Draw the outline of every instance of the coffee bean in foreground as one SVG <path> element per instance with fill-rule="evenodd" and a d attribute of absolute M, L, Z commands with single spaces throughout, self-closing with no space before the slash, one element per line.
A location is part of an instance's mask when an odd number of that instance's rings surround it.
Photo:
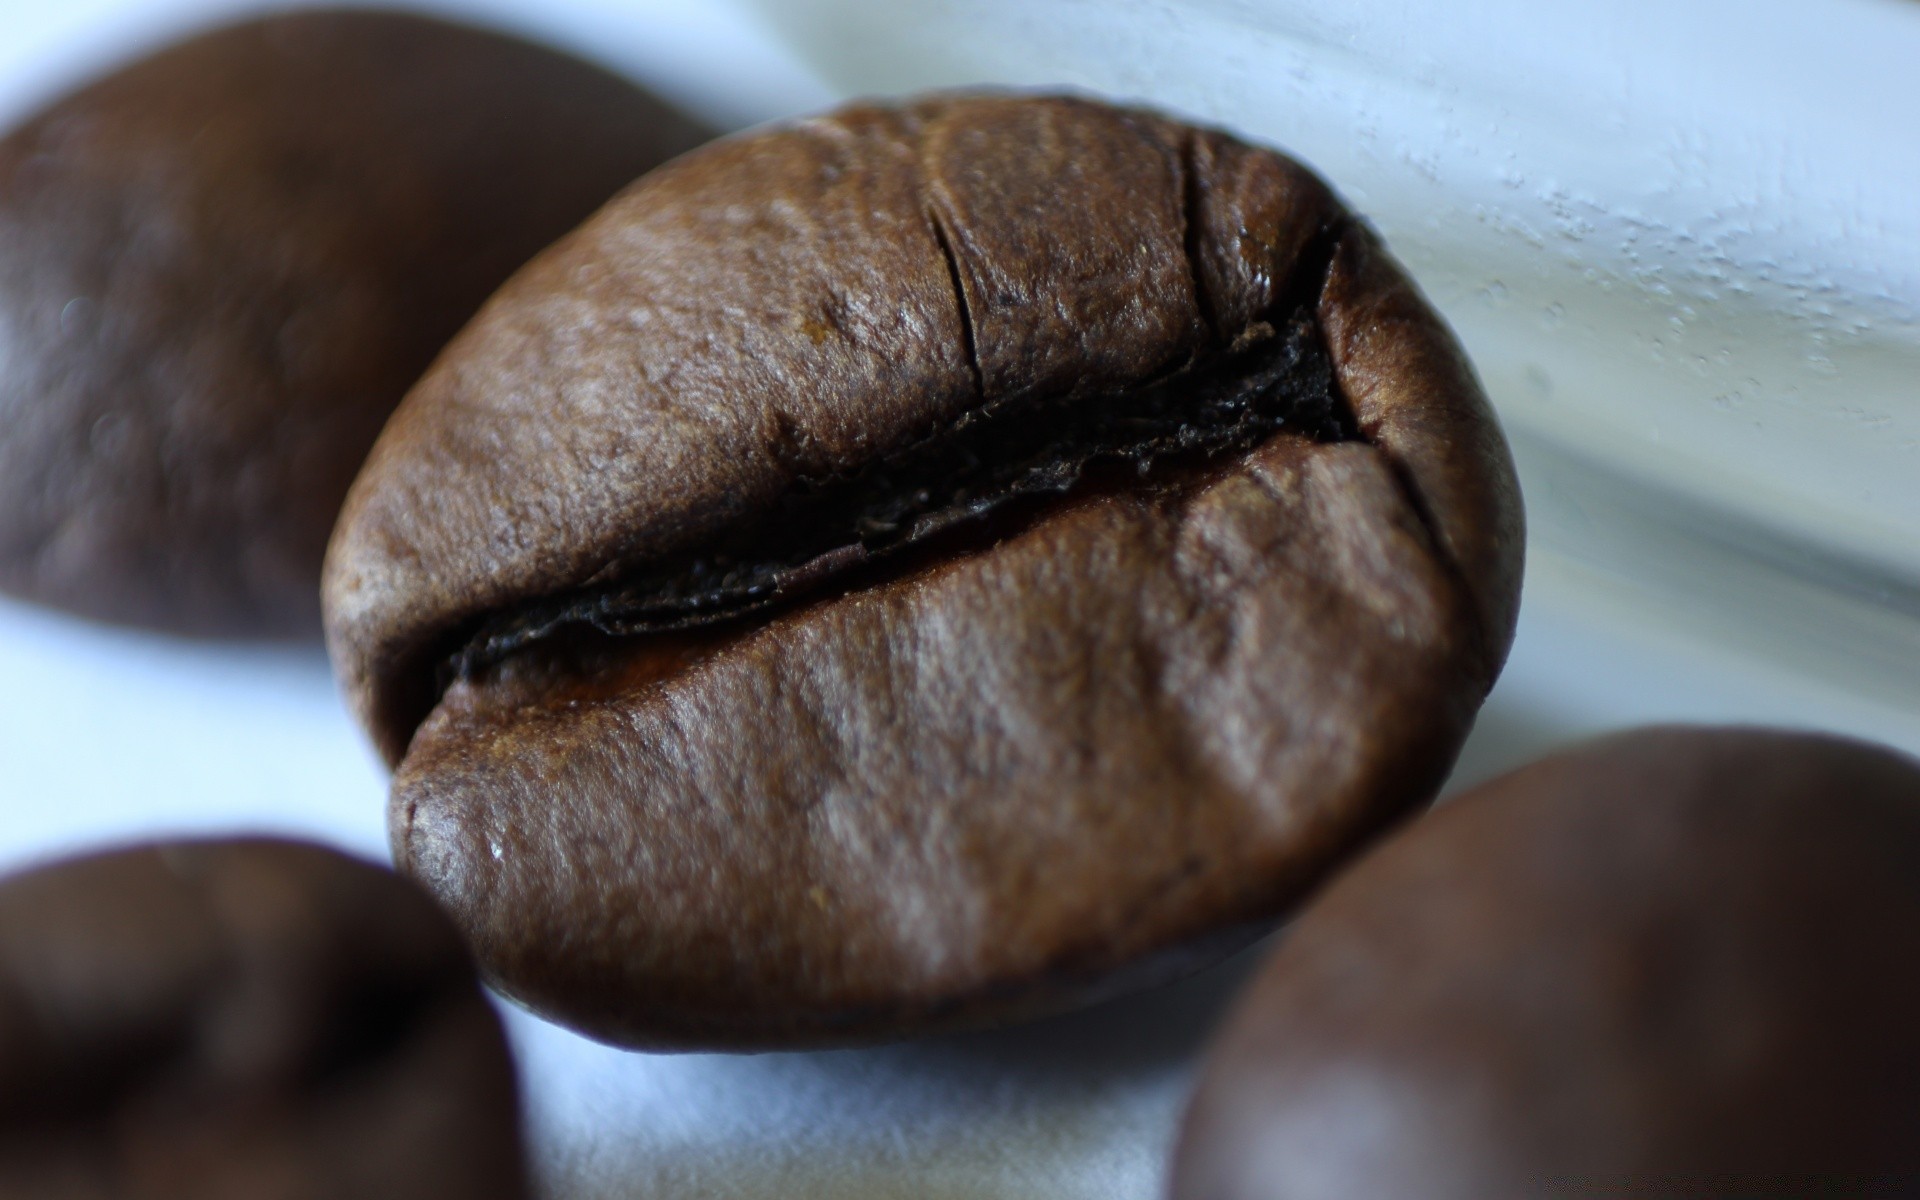
<path fill-rule="evenodd" d="M 1171 1192 L 1182 1200 L 1619 1195 L 1725 1196 L 1914 1195 L 1920 1184 L 1920 824 L 1920 763 L 1859 742 L 1765 731 L 1662 728 L 1615 736 L 1545 760 L 1478 788 L 1413 824 L 1336 881 L 1294 924 L 1211 1048 L 1179 1147 Z"/>
<path fill-rule="evenodd" d="M 583 62 L 515 39 L 419 17 L 358 11 L 317 11 L 258 19 L 206 34 L 143 59 L 51 105 L 0 143 L 0 590 L 97 618 L 193 634 L 316 635 L 320 561 L 342 497 L 387 416 L 441 347 L 510 272 L 641 173 L 701 139 L 699 130 L 629 84 Z"/>
<path fill-rule="evenodd" d="M 88 1200 L 345 1200 L 517 1200 L 526 1190 L 513 1068 L 499 1024 L 454 929 L 417 889 L 389 873 L 314 846 L 269 841 L 163 843 L 58 863 L 0 881 L 0 1196 Z"/>
<path fill-rule="evenodd" d="M 397 771 L 389 812 L 396 860 L 452 909 L 497 988 L 536 1010 L 607 1041 L 640 1046 L 765 1046 L 847 1041 L 995 1022 L 1066 1008 L 1176 975 L 1246 943 L 1369 836 L 1434 793 L 1502 661 L 1512 633 L 1522 548 L 1519 501 L 1504 441 L 1456 343 L 1377 242 L 1310 172 L 1276 153 L 1154 115 L 1076 99 L 951 95 L 893 106 L 866 105 L 709 145 L 642 179 L 504 286 L 407 398 L 356 481 L 328 556 L 328 635 L 348 697 Z"/>

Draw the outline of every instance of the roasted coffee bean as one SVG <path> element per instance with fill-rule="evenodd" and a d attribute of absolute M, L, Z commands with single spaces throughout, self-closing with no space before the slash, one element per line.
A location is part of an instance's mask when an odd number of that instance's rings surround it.
<path fill-rule="evenodd" d="M 1340 878 L 1298 919 L 1212 1046 L 1178 1151 L 1172 1193 L 1183 1200 L 1667 1195 L 1706 1196 L 1914 1195 L 1920 1184 L 1920 812 L 1920 764 L 1876 747 L 1829 737 L 1750 730 L 1663 728 L 1610 737 L 1500 778 L 1422 818 Z"/>
<path fill-rule="evenodd" d="M 0 143 L 0 590 L 102 619 L 195 634 L 317 635 L 319 563 L 342 496 L 388 414 L 444 344 L 509 273 L 646 169 L 699 141 L 699 130 L 631 86 L 583 62 L 509 38 L 412 16 L 343 11 L 277 16 L 213 32 L 139 62 L 56 103 Z"/>
<path fill-rule="evenodd" d="M 419 890 L 387 872 L 308 844 L 256 840 L 150 845 L 51 865 L 0 882 L 0 1196 L 72 1200 L 314 1200 L 352 1197 L 356 1200 L 513 1200 L 525 1194 L 514 1072 L 499 1024 L 454 929 Z"/>
<path fill-rule="evenodd" d="M 1256 935 L 1359 842 L 1433 793 L 1504 657 L 1517 604 L 1521 515 L 1505 444 L 1454 341 L 1369 233 L 1308 171 L 1275 153 L 1148 113 L 1060 97 L 946 96 L 893 107 L 866 105 L 711 145 L 645 177 L 503 287 L 403 403 L 355 485 L 328 553 L 329 638 L 349 697 L 398 772 L 389 810 L 396 859 L 456 913 L 496 987 L 541 1013 L 622 1044 L 748 1046 L 846 1041 L 1011 1019 L 1082 1003 L 1189 969 Z"/>

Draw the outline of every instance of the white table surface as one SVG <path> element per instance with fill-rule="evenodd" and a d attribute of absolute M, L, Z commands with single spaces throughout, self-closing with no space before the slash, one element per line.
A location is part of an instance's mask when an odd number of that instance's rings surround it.
<path fill-rule="evenodd" d="M 1011 1030 L 847 1052 L 649 1057 L 605 1049 L 519 1013 L 508 1014 L 525 1081 L 530 1131 L 543 1192 L 558 1199 L 695 1197 L 986 1200 L 1154 1197 L 1185 1088 L 1207 1032 L 1260 949 L 1185 983 L 1088 1012 Z M 1511 661 L 1463 754 L 1455 784 L 1477 780 L 1585 734 L 1650 720 L 1750 721 L 1835 728 L 1920 751 L 1920 674 L 1904 670 L 1920 616 L 1867 605 L 1854 636 L 1827 639 L 1807 624 L 1840 609 L 1801 572 L 1744 552 L 1739 539 L 1694 538 L 1672 553 L 1657 552 L 1670 527 L 1609 500 L 1608 484 L 1541 452 L 1521 454 L 1530 507 L 1560 533 L 1532 544 L 1525 607 Z M 0 600 L 0 870 L 103 844 L 174 834 L 273 832 L 313 837 L 384 862 L 384 775 L 341 707 L 320 649 L 196 644 L 99 626 Z M 748 16 L 723 4 L 581 3 L 543 5 L 536 21 L 505 3 L 460 5 L 545 34 L 651 83 L 703 115 L 729 126 L 830 104 L 835 95 Z M 59 6 L 0 0 L 0 120 L 10 120 L 96 66 L 221 7 L 194 0 L 74 0 Z M 1613 548 L 1651 546 L 1643 562 L 1707 559 L 1714 582 L 1673 589 L 1655 571 L 1622 572 Z"/>

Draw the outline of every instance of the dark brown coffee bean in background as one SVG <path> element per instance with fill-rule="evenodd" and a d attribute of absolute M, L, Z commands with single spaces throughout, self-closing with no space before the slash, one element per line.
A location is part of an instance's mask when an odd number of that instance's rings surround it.
<path fill-rule="evenodd" d="M 208 34 L 135 63 L 45 109 L 0 145 L 0 589 L 100 619 L 194 634 L 311 635 L 317 632 L 319 562 L 342 496 L 387 415 L 441 347 L 509 273 L 646 169 L 700 141 L 702 132 L 629 84 L 583 62 L 512 38 L 401 14 L 319 11 L 257 20 Z"/>
<path fill-rule="evenodd" d="M 1547 1195 L 1920 1196 L 1920 764 L 1876 747 L 1827 737 L 1748 730 L 1663 728 L 1612 737 L 1540 762 L 1471 791 L 1407 828 L 1334 883 L 1294 924 L 1211 1048 L 1178 1151 L 1172 1192 L 1181 1200 L 1307 1200 L 1357 1196 L 1430 1200 Z"/>
<path fill-rule="evenodd" d="M 618 1044 L 756 1046 L 846 1041 L 1002 1021 L 1085 1003 L 1191 969 L 1255 937 L 1356 845 L 1434 793 L 1502 661 L 1512 633 L 1521 557 L 1520 506 L 1504 441 L 1454 341 L 1375 240 L 1307 170 L 1277 154 L 1143 112 L 1056 97 L 948 96 L 892 107 L 866 105 L 711 145 L 643 179 L 511 280 L 410 394 L 356 482 L 329 555 L 329 640 L 349 697 L 398 772 L 389 813 L 397 861 L 455 912 L 496 986 L 542 1013 Z"/>
<path fill-rule="evenodd" d="M 514 1073 L 499 1022 L 453 929 L 420 891 L 391 874 L 318 847 L 273 841 L 167 843 L 59 863 L 0 881 L 0 1196 L 94 1200 L 438 1200 L 518 1200 L 526 1191 Z"/>

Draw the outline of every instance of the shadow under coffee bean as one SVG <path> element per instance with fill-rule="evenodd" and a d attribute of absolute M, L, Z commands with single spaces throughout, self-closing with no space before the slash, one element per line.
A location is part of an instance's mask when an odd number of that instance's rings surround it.
<path fill-rule="evenodd" d="M 954 95 L 891 107 L 865 105 L 716 143 L 645 177 L 513 278 L 410 393 L 356 481 L 330 549 L 325 588 L 330 645 L 350 700 L 397 771 L 390 809 L 396 859 L 455 912 L 492 982 L 512 998 L 597 1037 L 627 1045 L 747 1047 L 851 1041 L 1006 1021 L 1083 1004 L 1189 971 L 1256 937 L 1367 837 L 1434 794 L 1512 639 L 1521 554 L 1519 503 L 1505 444 L 1456 344 L 1374 239 L 1309 172 L 1279 155 L 1145 112 L 1062 98 Z"/>

